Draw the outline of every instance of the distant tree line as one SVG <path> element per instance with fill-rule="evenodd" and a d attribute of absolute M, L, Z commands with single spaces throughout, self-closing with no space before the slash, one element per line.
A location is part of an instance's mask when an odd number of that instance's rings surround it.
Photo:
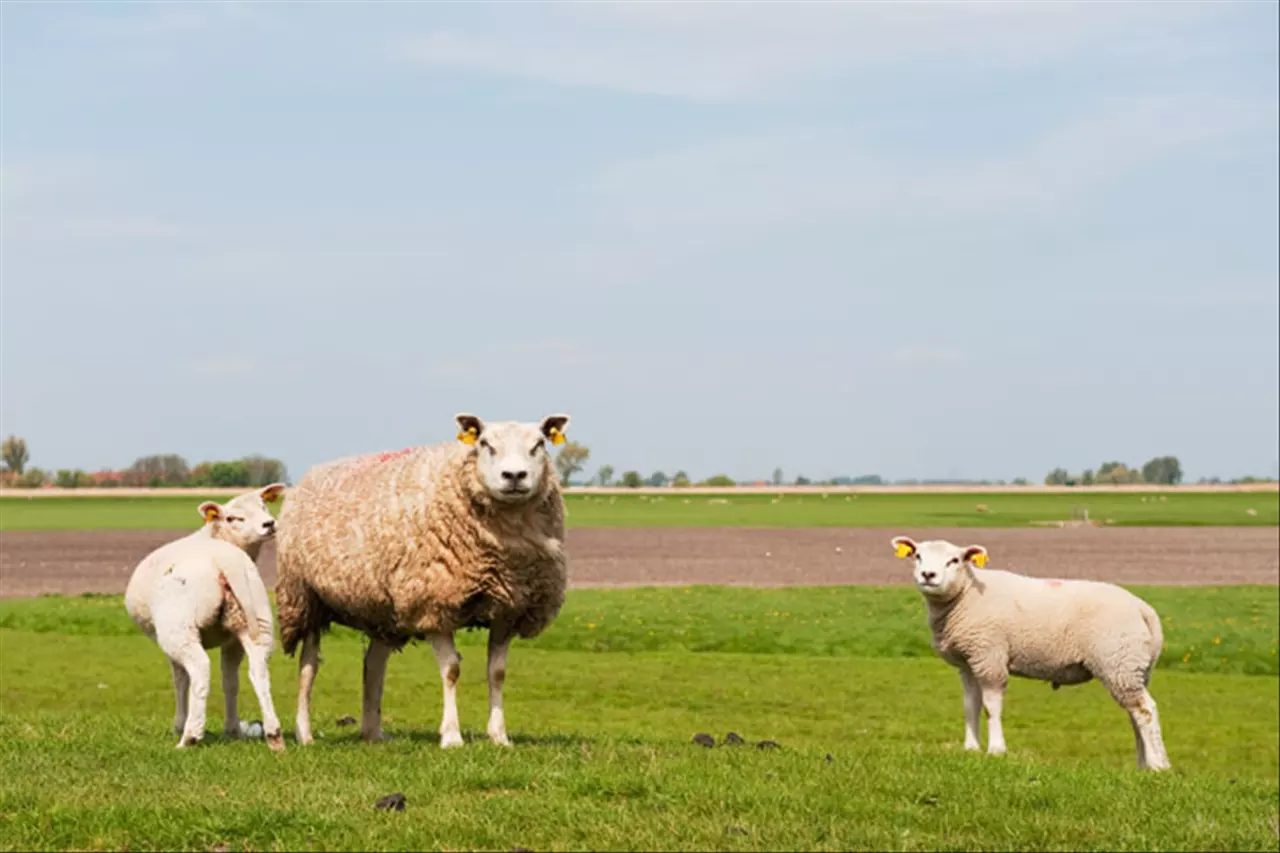
<path fill-rule="evenodd" d="M 25 440 L 16 436 L 8 436 L 0 449 L 4 462 L 3 485 L 27 488 L 54 486 L 61 488 L 168 487 L 257 487 L 288 480 L 287 468 L 282 461 L 257 454 L 234 460 L 201 462 L 192 468 L 182 456 L 175 454 L 159 454 L 140 457 L 124 470 L 105 469 L 90 473 L 80 469 L 47 470 L 28 465 L 29 454 Z"/>
<path fill-rule="evenodd" d="M 1173 455 L 1152 458 L 1140 468 L 1131 468 L 1121 461 L 1106 461 L 1095 470 L 1087 469 L 1078 475 L 1073 475 L 1063 468 L 1055 468 L 1045 477 L 1044 484 L 1052 486 L 1076 486 L 1140 484 L 1175 485 L 1182 483 L 1183 472 L 1178 458 Z"/>

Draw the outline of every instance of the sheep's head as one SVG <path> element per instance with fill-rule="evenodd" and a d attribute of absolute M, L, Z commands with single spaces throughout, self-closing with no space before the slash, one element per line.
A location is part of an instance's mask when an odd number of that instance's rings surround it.
<path fill-rule="evenodd" d="M 570 419 L 567 415 L 550 415 L 538 423 L 505 422 L 486 424 L 474 415 L 460 414 L 456 418 L 459 429 L 458 439 L 473 448 L 478 474 L 485 489 L 494 500 L 506 504 L 520 504 L 542 495 L 555 474 L 548 452 L 548 442 L 559 445 L 565 441 L 564 433 Z"/>
<path fill-rule="evenodd" d="M 914 580 L 920 592 L 928 598 L 949 599 L 955 596 L 971 576 L 969 571 L 970 567 L 982 568 L 987 560 L 987 550 L 981 546 L 975 545 L 960 547 L 944 540 L 927 541 L 918 543 L 905 536 L 898 536 L 891 541 L 896 556 L 901 559 L 910 559 L 914 561 Z"/>
<path fill-rule="evenodd" d="M 265 504 L 279 500 L 286 486 L 280 482 L 240 495 L 221 505 L 212 501 L 206 501 L 199 506 L 199 510 L 214 538 L 225 540 L 256 556 L 257 550 L 266 541 L 272 538 L 276 531 L 276 522 Z"/>

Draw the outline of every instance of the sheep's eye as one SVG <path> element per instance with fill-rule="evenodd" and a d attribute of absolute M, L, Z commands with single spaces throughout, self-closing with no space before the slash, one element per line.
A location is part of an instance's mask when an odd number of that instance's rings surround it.
<path fill-rule="evenodd" d="M 538 451 L 545 449 L 545 441 L 539 440 L 533 447 L 530 452 L 531 457 L 532 456 L 536 455 Z"/>
<path fill-rule="evenodd" d="M 957 565 L 960 561 L 956 558 L 951 558 L 948 562 L 948 566 Z"/>
<path fill-rule="evenodd" d="M 243 518 L 238 516 L 227 516 L 225 521 L 232 522 L 238 522 L 243 521 Z"/>
<path fill-rule="evenodd" d="M 492 455 L 496 455 L 496 452 L 490 443 L 486 440 L 482 439 L 479 443 L 481 447 L 485 448 Z"/>

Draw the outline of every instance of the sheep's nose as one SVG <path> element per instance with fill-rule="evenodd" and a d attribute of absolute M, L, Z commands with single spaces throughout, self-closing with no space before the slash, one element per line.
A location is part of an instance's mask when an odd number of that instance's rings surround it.
<path fill-rule="evenodd" d="M 936 572 L 930 571 L 922 571 L 921 574 L 922 579 L 927 582 L 932 582 L 936 577 Z"/>
<path fill-rule="evenodd" d="M 523 471 L 503 471 L 501 475 L 504 480 L 506 480 L 518 483 L 526 479 L 528 475 L 527 471 L 521 470 Z"/>
<path fill-rule="evenodd" d="M 276 523 L 275 519 L 269 519 L 263 522 L 263 529 L 266 531 L 270 531 L 274 530 Z"/>

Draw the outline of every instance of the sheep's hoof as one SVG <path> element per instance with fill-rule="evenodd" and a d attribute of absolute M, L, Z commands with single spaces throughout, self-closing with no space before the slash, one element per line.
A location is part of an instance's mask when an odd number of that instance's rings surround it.
<path fill-rule="evenodd" d="M 297 734 L 295 738 L 299 746 L 313 746 L 314 740 L 311 735 Z"/>
<path fill-rule="evenodd" d="M 184 735 L 179 741 L 175 748 L 182 749 L 199 744 L 202 738 L 192 735 Z"/>
<path fill-rule="evenodd" d="M 999 747 L 992 747 L 988 749 L 988 755 L 993 756 L 1002 756 L 1006 754 L 1006 749 L 1003 745 Z"/>
<path fill-rule="evenodd" d="M 494 744 L 503 747 L 511 747 L 512 744 L 505 732 L 490 732 L 489 737 Z"/>
<path fill-rule="evenodd" d="M 455 731 L 441 734 L 440 747 L 443 749 L 447 749 L 461 747 L 464 743 L 460 732 Z"/>
<path fill-rule="evenodd" d="M 267 744 L 271 751 L 279 753 L 285 751 L 285 745 L 283 733 L 277 730 L 276 732 L 266 735 Z"/>
<path fill-rule="evenodd" d="M 362 740 L 366 743 L 378 743 L 387 739 L 379 729 L 378 731 L 366 732 L 362 732 Z"/>

